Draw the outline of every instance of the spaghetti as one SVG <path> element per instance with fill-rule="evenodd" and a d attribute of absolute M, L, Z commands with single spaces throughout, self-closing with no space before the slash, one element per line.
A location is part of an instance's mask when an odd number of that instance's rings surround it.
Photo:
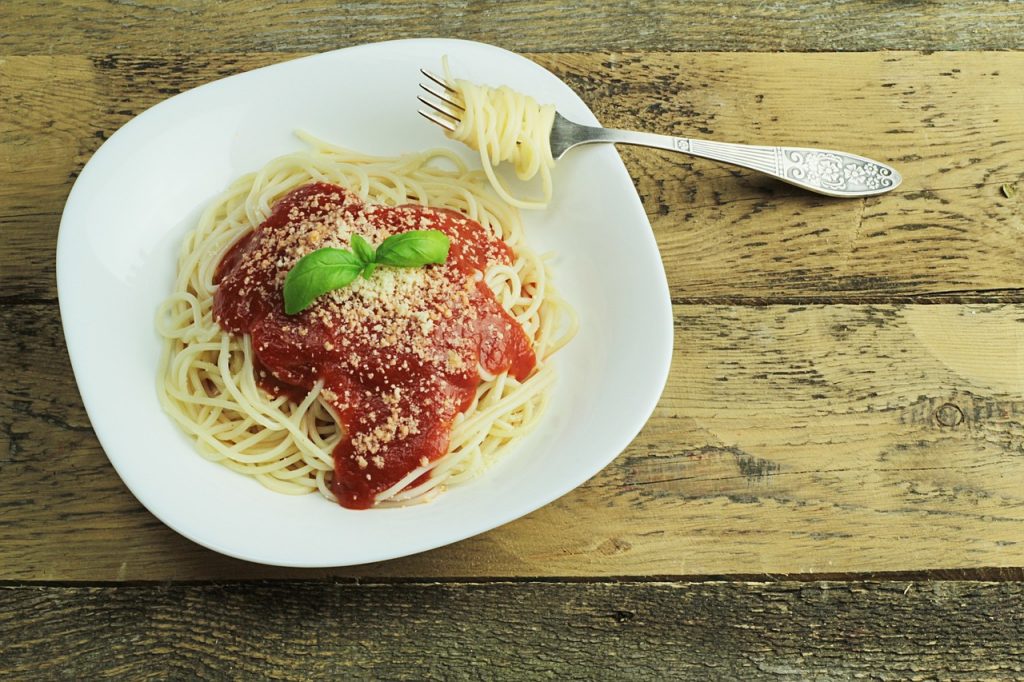
<path fill-rule="evenodd" d="M 173 294 L 159 307 L 157 327 L 165 341 L 158 378 L 159 395 L 164 408 L 195 441 L 201 454 L 282 493 L 298 494 L 316 491 L 351 508 L 427 500 L 446 486 L 472 479 L 493 462 L 500 448 L 532 429 L 544 407 L 555 376 L 548 360 L 575 332 L 575 314 L 551 287 L 546 263 L 525 245 L 519 215 L 487 192 L 485 175 L 469 170 L 455 154 L 441 150 L 386 159 L 361 155 L 303 135 L 311 150 L 277 159 L 258 172 L 239 179 L 204 212 L 196 229 L 185 238 Z M 347 189 L 359 202 L 401 208 L 407 204 L 458 211 L 456 222 L 470 220 L 492 238 L 507 246 L 509 257 L 489 260 L 480 285 L 524 334 L 536 361 L 529 372 L 510 367 L 500 372 L 488 372 L 485 361 L 475 368 L 473 389 L 447 425 L 443 450 L 437 458 L 421 460 L 382 489 L 373 489 L 368 505 L 338 498 L 338 446 L 353 440 L 338 409 L 339 400 L 319 376 L 310 381 L 308 391 L 270 390 L 260 360 L 261 347 L 254 347 L 252 334 L 226 331 L 214 309 L 224 262 L 235 247 L 273 215 L 276 207 L 300 189 L 319 184 Z"/>
<path fill-rule="evenodd" d="M 504 86 L 493 88 L 464 80 L 452 78 L 446 60 L 443 63 L 445 79 L 465 110 L 458 112 L 458 121 L 447 135 L 479 152 L 483 169 L 494 190 L 508 204 L 524 209 L 538 209 L 546 207 L 552 197 L 553 188 L 551 171 L 555 164 L 550 147 L 550 136 L 556 111 L 554 105 L 541 105 L 531 97 Z M 539 175 L 542 194 L 538 197 L 518 197 L 496 176 L 495 167 L 505 161 L 512 162 L 517 178 L 528 182 Z"/>

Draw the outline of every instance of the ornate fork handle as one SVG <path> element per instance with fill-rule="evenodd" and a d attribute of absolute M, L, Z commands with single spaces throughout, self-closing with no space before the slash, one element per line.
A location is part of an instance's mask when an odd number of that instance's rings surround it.
<path fill-rule="evenodd" d="M 606 128 L 589 128 L 593 131 L 603 131 L 590 141 L 625 143 L 675 151 L 730 164 L 761 172 L 793 185 L 829 196 L 842 197 L 859 197 L 877 195 L 894 189 L 902 180 L 900 174 L 891 166 L 863 157 L 839 151 L 809 148 L 757 146 L 701 140 Z"/>
<path fill-rule="evenodd" d="M 900 174 L 891 166 L 859 156 L 832 150 L 792 147 L 756 146 L 668 136 L 641 132 L 583 125 L 570 120 L 555 112 L 549 140 L 552 157 L 559 159 L 576 146 L 592 143 L 622 143 L 645 146 L 679 152 L 735 165 L 761 172 L 793 185 L 822 194 L 837 197 L 862 197 L 880 194 L 896 188 L 902 181 Z M 420 115 L 451 132 L 459 121 L 463 106 L 450 98 L 458 93 L 441 77 L 422 70 L 427 78 L 446 91 L 448 95 L 436 92 L 428 85 L 420 86 L 435 99 L 426 99 L 421 95 L 418 100 L 443 117 L 439 119 L 429 111 L 419 110 Z"/>

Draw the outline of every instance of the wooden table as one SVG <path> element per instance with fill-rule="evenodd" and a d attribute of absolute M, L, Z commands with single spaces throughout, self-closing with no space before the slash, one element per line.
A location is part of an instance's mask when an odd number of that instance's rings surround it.
<path fill-rule="evenodd" d="M 577 12 L 569 3 L 385 3 L 160 1 L 128 4 L 89 0 L 77 3 L 0 3 L 0 574 L 0 677 L 511 678 L 986 678 L 1024 676 L 1024 54 L 1024 4 L 999 0 L 918 3 L 853 1 L 600 3 Z M 219 77 L 300 55 L 374 40 L 439 34 L 491 42 L 524 53 L 565 79 L 608 125 L 755 143 L 771 141 L 854 150 L 896 164 L 907 180 L 897 193 L 861 201 L 829 201 L 733 168 L 651 151 L 622 149 L 664 255 L 676 316 L 675 356 L 668 387 L 644 432 L 611 466 L 581 488 L 522 520 L 450 547 L 387 563 L 332 570 L 283 570 L 231 560 L 187 542 L 152 517 L 119 482 L 90 429 L 63 346 L 54 279 L 54 248 L 62 205 L 79 170 L 99 144 L 132 116 L 170 95 Z"/>

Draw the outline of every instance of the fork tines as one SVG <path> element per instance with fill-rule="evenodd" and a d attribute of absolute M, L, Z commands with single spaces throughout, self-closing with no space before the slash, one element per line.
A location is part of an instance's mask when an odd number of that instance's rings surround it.
<path fill-rule="evenodd" d="M 420 84 L 420 88 L 435 99 L 433 101 L 422 96 L 416 97 L 419 101 L 445 118 L 438 118 L 430 112 L 421 109 L 417 112 L 433 123 L 449 131 L 455 131 L 455 125 L 461 121 L 458 111 L 465 111 L 464 107 L 446 93 L 454 95 L 458 92 L 449 86 L 444 79 L 422 68 L 421 73 L 432 82 L 442 87 L 446 94 L 439 93 L 426 84 Z"/>

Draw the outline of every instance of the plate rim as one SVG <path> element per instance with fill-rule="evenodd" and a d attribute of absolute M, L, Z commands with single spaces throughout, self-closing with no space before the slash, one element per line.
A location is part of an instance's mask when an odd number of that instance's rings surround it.
<path fill-rule="evenodd" d="M 575 95 L 575 91 L 547 69 L 524 56 L 488 43 L 458 39 L 434 38 L 412 38 L 366 43 L 285 60 L 207 82 L 162 100 L 131 118 L 108 138 L 85 163 L 66 200 L 59 225 L 56 252 L 56 274 L 59 309 L 64 337 L 77 387 L 92 428 L 107 459 L 121 480 L 140 504 L 164 524 L 185 538 L 217 553 L 258 564 L 295 568 L 327 568 L 362 565 L 409 556 L 445 546 L 492 530 L 532 513 L 571 492 L 602 471 L 626 449 L 649 421 L 661 398 L 668 380 L 673 353 L 674 337 L 673 309 L 663 261 L 647 217 L 628 171 L 619 154 L 614 152 L 615 170 L 629 185 L 631 194 L 648 227 L 647 235 L 657 253 L 660 315 L 668 322 L 665 336 L 659 340 L 662 351 L 657 373 L 660 378 L 656 390 L 650 390 L 640 412 L 645 415 L 628 434 L 623 431 L 618 443 L 608 449 L 608 457 L 586 460 L 587 466 L 577 467 L 556 492 L 538 497 L 521 498 L 524 502 L 509 506 L 482 524 L 464 526 L 464 532 L 451 533 L 441 542 L 429 540 L 412 547 L 407 543 L 395 551 L 384 550 L 352 561 L 282 560 L 223 546 L 179 523 L 162 509 L 155 509 L 150 497 L 118 464 L 119 456 L 111 456 L 110 437 L 96 427 L 100 407 L 95 399 L 90 399 L 80 380 L 87 353 L 73 338 L 74 332 L 67 322 L 75 316 L 70 311 L 72 295 L 68 293 L 74 285 L 69 273 L 74 258 L 67 252 L 74 234 L 75 215 L 80 193 L 91 183 L 97 167 L 95 159 L 103 160 L 119 146 L 124 135 L 142 124 L 143 117 L 167 107 L 170 102 L 224 82 L 248 77 L 253 74 L 340 53 L 387 46 L 457 43 L 498 51 L 529 62 L 558 80 Z"/>

